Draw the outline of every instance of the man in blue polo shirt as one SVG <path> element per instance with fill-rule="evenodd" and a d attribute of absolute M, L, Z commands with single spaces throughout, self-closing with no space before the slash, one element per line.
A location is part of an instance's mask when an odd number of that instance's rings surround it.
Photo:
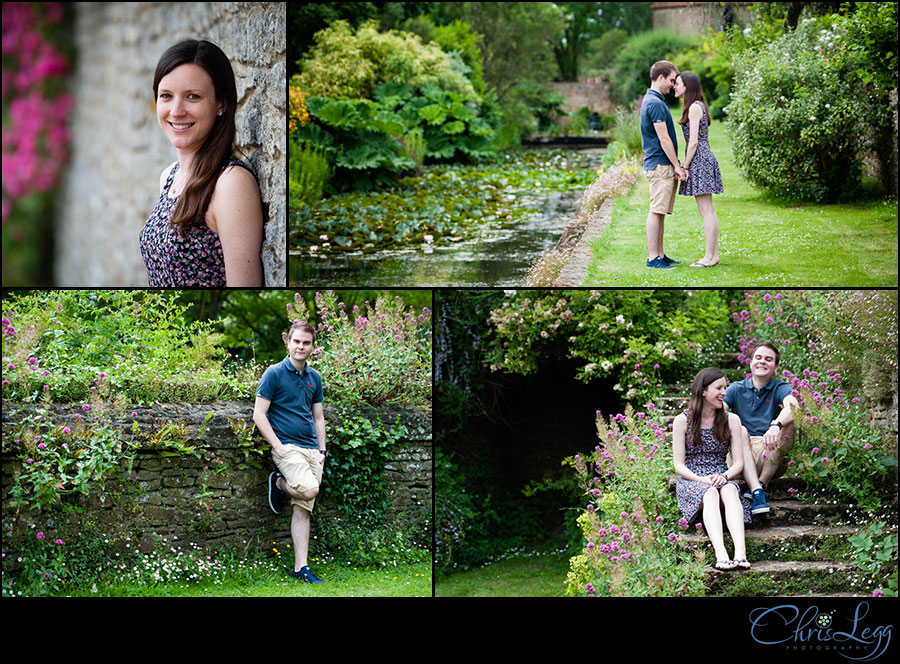
<path fill-rule="evenodd" d="M 750 491 L 751 513 L 757 514 L 770 512 L 764 487 L 770 480 L 781 476 L 785 470 L 785 456 L 793 446 L 795 429 L 792 407 L 800 407 L 789 384 L 774 378 L 780 354 L 772 343 L 764 342 L 755 349 L 750 359 L 751 378 L 731 384 L 726 391 L 725 404 L 729 410 L 740 417 L 743 429 L 744 478 Z"/>
<path fill-rule="evenodd" d="M 326 454 L 322 376 L 306 363 L 314 347 L 316 331 L 310 324 L 297 321 L 290 329 L 286 338 L 288 355 L 281 363 L 269 367 L 263 375 L 257 390 L 253 419 L 259 432 L 272 448 L 273 460 L 279 471 L 269 475 L 269 505 L 274 512 L 281 513 L 285 493 L 289 496 L 292 507 L 291 532 L 295 558 L 292 576 L 313 583 L 322 583 L 308 567 L 308 550 L 310 527 L 310 517 L 320 485 Z"/>
<path fill-rule="evenodd" d="M 650 68 L 651 86 L 646 92 L 641 106 L 640 121 L 642 144 L 644 154 L 643 168 L 650 186 L 650 205 L 646 227 L 648 250 L 647 268 L 671 269 L 679 262 L 666 256 L 663 247 L 663 239 L 665 215 L 673 212 L 678 181 L 687 179 L 688 173 L 682 168 L 677 155 L 678 144 L 673 121 L 664 97 L 674 86 L 678 71 L 673 63 L 666 61 L 658 61 Z"/>

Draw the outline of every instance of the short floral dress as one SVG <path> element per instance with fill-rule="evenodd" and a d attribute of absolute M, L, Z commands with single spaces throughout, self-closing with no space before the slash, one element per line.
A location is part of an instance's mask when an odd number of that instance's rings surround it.
<path fill-rule="evenodd" d="M 224 256 L 218 234 L 206 226 L 187 229 L 183 237 L 169 222 L 178 197 L 170 198 L 168 194 L 180 164 L 176 163 L 168 176 L 156 206 L 141 231 L 139 241 L 142 256 L 147 268 L 150 287 L 224 287 L 226 283 Z M 233 157 L 226 166 L 239 165 L 253 172 L 248 165 Z"/>
<path fill-rule="evenodd" d="M 701 445 L 695 446 L 690 443 L 690 411 L 685 411 L 687 426 L 685 434 L 685 466 L 700 477 L 727 472 L 726 458 L 730 450 L 730 443 L 714 440 L 712 429 L 701 429 Z M 704 495 L 711 485 L 678 476 L 676 486 L 676 494 L 678 505 L 685 519 L 692 524 L 702 520 L 701 502 Z M 750 505 L 741 497 L 745 523 L 751 523 Z M 739 489 L 734 479 L 729 482 Z"/>
<path fill-rule="evenodd" d="M 724 188 L 718 163 L 710 148 L 708 140 L 708 119 L 702 102 L 696 100 L 695 104 L 699 104 L 702 112 L 698 132 L 698 144 L 694 155 L 688 167 L 689 175 L 688 179 L 681 182 L 679 190 L 679 195 L 692 196 L 723 193 Z M 690 139 L 690 122 L 686 122 L 682 127 L 687 145 Z"/>

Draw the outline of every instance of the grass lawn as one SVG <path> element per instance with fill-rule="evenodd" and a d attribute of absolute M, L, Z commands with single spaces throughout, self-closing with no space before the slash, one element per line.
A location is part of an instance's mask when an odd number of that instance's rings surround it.
<path fill-rule="evenodd" d="M 677 196 L 674 214 L 666 217 L 664 245 L 665 254 L 683 262 L 673 270 L 646 269 L 646 223 L 649 204 L 649 188 L 642 173 L 632 191 L 616 202 L 610 226 L 593 245 L 593 259 L 583 286 L 742 286 L 863 287 L 898 286 L 898 210 L 897 201 L 874 199 L 851 204 L 822 204 L 781 201 L 754 188 L 739 175 L 723 122 L 713 122 L 710 134 L 710 146 L 720 165 L 725 193 L 712 196 L 719 220 L 720 264 L 713 268 L 692 268 L 688 265 L 702 257 L 704 244 L 701 220 L 694 197 Z M 685 149 L 679 133 L 680 156 Z"/>
<path fill-rule="evenodd" d="M 432 597 L 432 565 L 430 561 L 380 569 L 354 569 L 334 563 L 314 565 L 314 570 L 324 583 L 314 585 L 290 578 L 288 566 L 261 565 L 244 567 L 226 576 L 222 581 L 214 583 L 170 584 L 127 584 L 89 588 L 77 593 L 67 593 L 74 596 L 209 597 Z"/>
<path fill-rule="evenodd" d="M 566 575 L 569 569 L 569 553 L 553 553 L 534 556 L 520 555 L 498 561 L 473 570 L 458 573 L 439 579 L 435 585 L 435 597 L 560 597 L 564 595 Z"/>

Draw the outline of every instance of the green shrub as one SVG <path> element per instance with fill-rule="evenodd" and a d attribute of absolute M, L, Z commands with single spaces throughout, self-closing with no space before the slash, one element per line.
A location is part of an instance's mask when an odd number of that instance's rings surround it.
<path fill-rule="evenodd" d="M 357 405 L 364 403 L 372 405 L 392 404 L 429 405 L 431 398 L 431 311 L 425 307 L 421 313 L 406 307 L 399 296 L 379 295 L 374 303 L 366 302 L 363 308 L 354 305 L 353 312 L 346 312 L 343 302 L 337 302 L 334 292 L 316 293 L 316 307 L 320 320 L 318 325 L 319 339 L 310 363 L 325 376 L 325 400 Z M 314 321 L 299 295 L 287 307 L 288 319 Z"/>
<path fill-rule="evenodd" d="M 680 516 L 675 497 L 668 489 L 668 479 L 672 472 L 671 448 L 667 443 L 665 430 L 641 412 L 635 413 L 629 407 L 624 414 L 617 414 L 607 422 L 598 411 L 597 418 L 599 445 L 585 458 L 579 455 L 567 460 L 575 469 L 578 483 L 583 492 L 585 506 L 578 520 L 583 536 L 582 551 L 571 559 L 566 591 L 567 596 L 688 596 L 704 594 L 703 556 L 684 552 L 677 545 L 681 538 L 678 532 L 688 526 Z"/>
<path fill-rule="evenodd" d="M 610 132 L 611 141 L 607 148 L 607 152 L 602 159 L 602 163 L 605 168 L 611 167 L 615 162 L 632 158 L 642 158 L 643 152 L 640 124 L 640 108 L 638 104 L 633 110 L 620 107 L 615 114 Z"/>
<path fill-rule="evenodd" d="M 291 208 L 298 208 L 307 203 L 313 203 L 322 198 L 333 173 L 324 149 L 313 146 L 303 142 L 291 140 L 289 156 L 289 182 L 290 204 Z"/>
<path fill-rule="evenodd" d="M 417 35 L 392 31 L 382 33 L 378 31 L 376 22 L 370 20 L 354 32 L 346 21 L 337 21 L 315 35 L 315 45 L 300 62 L 301 72 L 299 77 L 300 87 L 309 95 L 340 100 L 369 99 L 377 86 L 390 82 L 414 86 L 431 82 L 442 89 L 470 98 L 478 99 L 472 84 L 463 73 L 455 69 L 451 58 L 434 44 L 423 44 Z"/>
<path fill-rule="evenodd" d="M 526 375 L 536 372 L 546 363 L 565 357 L 579 360 L 576 378 L 587 383 L 598 378 L 611 378 L 618 381 L 614 389 L 622 392 L 625 400 L 642 405 L 655 396 L 662 381 L 707 366 L 713 353 L 727 347 L 727 307 L 721 293 L 714 291 L 696 291 L 689 297 L 663 290 L 599 291 L 519 291 L 489 315 L 494 333 L 485 356 L 491 369 Z"/>
<path fill-rule="evenodd" d="M 826 23 L 809 19 L 802 22 L 793 33 L 784 34 L 740 65 L 731 102 L 727 109 L 729 129 L 736 162 L 743 176 L 755 186 L 778 194 L 819 202 L 853 198 L 860 193 L 862 170 L 862 153 L 867 146 L 868 126 L 873 123 L 881 127 L 887 109 L 861 84 L 851 60 L 836 57 L 841 47 L 837 34 Z"/>
<path fill-rule="evenodd" d="M 611 85 L 611 95 L 619 103 L 625 106 L 630 105 L 650 87 L 650 69 L 656 61 L 671 59 L 674 53 L 690 44 L 693 39 L 667 30 L 651 30 L 631 36 L 628 41 L 618 52 L 607 72 Z"/>

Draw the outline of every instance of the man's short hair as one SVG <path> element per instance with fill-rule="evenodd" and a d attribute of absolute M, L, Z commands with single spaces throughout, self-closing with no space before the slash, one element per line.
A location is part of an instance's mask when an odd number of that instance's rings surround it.
<path fill-rule="evenodd" d="M 285 341 L 287 344 L 292 336 L 294 331 L 297 330 L 311 334 L 314 343 L 316 339 L 316 330 L 314 326 L 305 321 L 295 320 L 285 336 Z"/>
<path fill-rule="evenodd" d="M 775 364 L 778 365 L 779 363 L 780 356 L 779 352 L 772 342 L 765 341 L 758 344 L 754 350 L 754 355 L 756 350 L 762 347 L 768 348 L 774 353 L 775 357 Z"/>
<path fill-rule="evenodd" d="M 655 82 L 660 76 L 668 77 L 672 71 L 677 73 L 678 71 L 677 67 L 671 62 L 663 60 L 664 61 L 659 61 L 653 64 L 650 71 L 651 82 Z"/>

